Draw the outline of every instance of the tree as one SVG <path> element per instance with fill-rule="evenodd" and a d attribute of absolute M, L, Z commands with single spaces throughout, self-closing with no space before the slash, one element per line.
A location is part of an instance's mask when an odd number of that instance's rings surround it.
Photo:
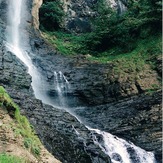
<path fill-rule="evenodd" d="M 127 3 L 127 10 L 123 15 L 119 15 L 111 8 L 106 6 L 104 2 L 104 0 L 100 0 L 96 9 L 98 11 L 98 15 L 93 24 L 94 31 L 88 35 L 85 43 L 87 48 L 91 51 L 101 52 L 118 45 L 120 48 L 121 46 L 123 50 L 128 51 L 132 50 L 134 47 L 134 42 L 141 37 L 146 37 L 152 34 L 152 33 L 161 32 L 161 1 L 159 0 L 128 0 Z"/>
<path fill-rule="evenodd" d="M 63 5 L 59 0 L 52 1 L 48 0 L 50 1 L 45 1 L 41 7 L 39 13 L 40 22 L 41 26 L 41 29 L 44 30 L 52 31 L 60 29 L 63 21 L 64 16 Z"/>

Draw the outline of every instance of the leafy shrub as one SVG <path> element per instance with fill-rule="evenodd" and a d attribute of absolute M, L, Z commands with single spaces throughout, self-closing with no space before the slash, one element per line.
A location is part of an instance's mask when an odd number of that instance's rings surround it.
<path fill-rule="evenodd" d="M 30 138 L 25 138 L 24 141 L 24 146 L 32 152 L 35 156 L 39 156 L 40 154 L 40 149 L 37 143 L 37 142 L 34 141 Z"/>
<path fill-rule="evenodd" d="M 60 29 L 61 25 L 62 27 L 63 16 L 64 18 L 64 13 L 62 3 L 58 0 L 54 0 L 56 1 L 47 1 L 44 3 L 43 4 L 40 9 L 39 14 L 39 18 L 41 26 L 40 26 L 42 30 L 45 30 L 52 31 Z"/>

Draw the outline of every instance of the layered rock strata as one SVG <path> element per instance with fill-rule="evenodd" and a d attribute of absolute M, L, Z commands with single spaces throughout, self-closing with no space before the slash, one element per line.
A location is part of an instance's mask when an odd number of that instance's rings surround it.
<path fill-rule="evenodd" d="M 69 94 L 80 99 L 82 106 L 92 105 L 97 107 L 87 107 L 82 110 L 74 110 L 82 119 L 85 114 L 85 123 L 98 128 L 115 134 L 126 139 L 132 141 L 136 144 L 147 150 L 154 151 L 159 161 L 161 162 L 161 140 L 161 124 L 161 108 L 161 94 L 157 93 L 151 96 L 142 93 L 152 84 L 158 84 L 157 76 L 156 72 L 147 68 L 143 74 L 143 72 L 139 74 L 140 78 L 122 78 L 115 75 L 113 70 L 114 66 L 113 64 L 108 64 L 90 63 L 85 57 L 81 56 L 71 58 L 60 55 L 37 33 L 35 33 L 31 25 L 30 15 L 27 24 L 26 33 L 29 37 L 29 42 L 30 44 L 28 52 L 36 66 L 50 85 L 54 82 L 54 71 L 62 71 L 65 76 L 66 76 L 72 87 Z M 34 126 L 39 136 L 48 149 L 58 158 L 64 162 L 110 162 L 109 158 L 92 142 L 91 133 L 75 118 L 66 112 L 44 104 L 35 98 L 31 86 L 31 78 L 27 73 L 26 67 L 12 54 L 6 50 L 5 43 L 6 13 L 6 2 L 2 1 L 0 5 L 1 10 L 0 29 L 1 33 L 0 38 L 0 84 L 4 86 L 8 92 L 21 107 L 23 112 Z M 80 133 L 81 137 L 79 137 L 74 129 L 75 129 Z M 50 92 L 54 92 L 55 90 L 51 88 Z M 28 7 L 32 6 L 31 1 Z M 96 106 L 106 103 L 102 106 Z M 152 83 L 151 82 L 151 75 L 152 77 Z M 53 93 L 49 95 L 53 96 Z"/>

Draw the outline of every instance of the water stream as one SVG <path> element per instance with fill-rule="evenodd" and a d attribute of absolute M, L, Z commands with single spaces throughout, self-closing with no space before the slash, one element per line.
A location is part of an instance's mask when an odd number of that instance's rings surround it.
<path fill-rule="evenodd" d="M 10 0 L 9 7 L 9 22 L 11 30 L 8 31 L 8 35 L 10 36 L 7 43 L 6 44 L 7 49 L 17 56 L 27 67 L 28 68 L 28 72 L 32 77 L 32 85 L 36 98 L 40 99 L 44 103 L 52 105 L 59 108 L 59 107 L 68 111 L 72 114 L 69 109 L 69 107 L 66 99 L 66 95 L 69 90 L 71 87 L 68 81 L 61 71 L 58 72 L 54 71 L 54 87 L 57 94 L 57 97 L 59 102 L 55 105 L 55 102 L 48 98 L 46 91 L 47 87 L 46 89 L 47 84 L 46 82 L 33 64 L 31 59 L 28 54 L 24 51 L 20 45 L 20 38 L 19 31 L 21 24 L 21 15 L 23 14 L 22 9 L 22 2 L 23 0 Z M 109 155 L 112 161 L 112 163 L 155 163 L 155 161 L 154 154 L 150 152 L 146 152 L 146 151 L 138 147 L 133 144 L 126 141 L 108 133 L 100 130 L 91 128 L 87 126 L 86 126 L 90 131 L 92 134 L 92 138 L 95 144 L 96 144 L 100 147 L 102 151 Z M 98 137 L 100 135 L 102 136 L 102 140 L 99 140 Z M 79 136 L 80 133 L 74 129 L 76 131 L 76 135 Z M 75 116 L 80 122 L 80 117 L 76 117 L 76 115 L 72 115 Z"/>
<path fill-rule="evenodd" d="M 118 0 L 117 3 L 118 8 L 118 12 L 121 16 L 127 9 L 127 8 L 123 3 L 121 0 Z"/>
<path fill-rule="evenodd" d="M 139 147 L 136 146 L 132 143 L 130 143 L 109 133 L 96 129 L 92 129 L 88 127 L 89 129 L 90 130 L 94 132 L 94 136 L 93 134 L 94 139 L 94 143 L 98 144 L 99 146 L 102 150 L 104 152 L 110 156 L 112 163 L 155 163 L 156 161 L 152 152 L 147 152 Z M 102 146 L 100 142 L 98 140 L 96 133 L 103 136 L 104 145 Z"/>

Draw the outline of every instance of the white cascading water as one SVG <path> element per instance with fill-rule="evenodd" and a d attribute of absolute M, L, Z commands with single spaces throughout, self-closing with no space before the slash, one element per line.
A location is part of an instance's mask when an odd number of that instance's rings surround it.
<path fill-rule="evenodd" d="M 123 0 L 108 0 L 105 2 L 109 4 L 111 8 L 118 10 L 118 11 L 120 15 L 124 13 L 127 9 L 127 8 L 122 1 Z M 126 0 L 124 0 L 124 1 L 125 1 Z"/>
<path fill-rule="evenodd" d="M 14 54 L 26 65 L 28 69 L 28 73 L 31 75 L 33 80 L 32 81 L 38 81 L 39 74 L 38 73 L 34 65 L 33 65 L 31 60 L 27 53 L 27 52 L 21 50 L 20 45 L 20 28 L 22 9 L 22 4 L 23 0 L 17 0 L 15 3 L 15 0 L 10 0 L 9 7 L 9 28 L 7 32 L 8 38 L 7 43 L 6 41 L 6 46 L 10 52 L 11 51 Z M 33 89 L 35 86 L 36 85 L 33 85 Z M 31 82 L 33 83 L 35 82 Z"/>
<path fill-rule="evenodd" d="M 97 130 L 99 129 L 94 129 L 87 127 L 90 131 L 94 132 L 93 134 L 93 137 L 94 143 L 98 144 L 98 145 L 102 150 L 104 152 L 110 156 L 112 163 L 155 163 L 156 161 L 153 153 L 152 152 L 148 152 L 136 146 L 132 143 L 128 143 L 128 142 L 109 133 L 103 131 Z M 97 134 L 102 135 L 104 143 L 103 147 L 99 142 L 96 136 L 94 133 L 99 133 Z M 130 154 L 129 150 L 131 150 L 132 154 Z"/>
<path fill-rule="evenodd" d="M 109 155 L 113 163 L 155 163 L 155 161 L 154 154 L 150 152 L 146 152 L 146 151 L 138 147 L 133 144 L 129 143 L 124 140 L 110 134 L 106 132 L 101 131 L 97 129 L 93 129 L 89 127 L 86 126 L 90 131 L 92 134 L 92 138 L 95 144 L 97 144 L 105 153 Z M 37 98 L 43 101 L 43 102 L 51 105 L 52 104 L 48 98 L 46 98 L 46 96 L 42 90 L 46 85 L 46 83 L 41 83 L 41 76 L 38 72 L 35 66 L 33 65 L 31 60 L 27 53 L 22 50 L 20 46 L 20 38 L 19 31 L 21 20 L 22 11 L 21 13 L 22 2 L 25 0 L 14 0 L 10 0 L 9 7 L 9 19 L 10 29 L 12 29 L 8 31 L 8 35 L 10 36 L 7 43 L 6 42 L 6 47 L 20 59 L 28 68 L 28 72 L 32 77 L 32 87 L 33 87 L 36 98 Z M 61 102 L 61 105 L 65 105 L 65 100 L 63 95 L 63 91 L 67 92 L 70 87 L 69 83 L 66 78 L 62 73 L 63 72 L 54 72 L 56 86 L 56 90 L 58 94 L 58 97 Z M 132 159 L 132 157 L 127 150 L 129 147 L 134 150 L 135 154 L 137 157 L 135 162 Z M 103 144 L 101 144 L 98 140 L 96 136 L 97 134 L 102 135 L 103 139 Z M 73 127 L 77 135 L 81 134 Z M 66 107 L 65 110 L 67 110 Z"/>
<path fill-rule="evenodd" d="M 153 153 L 152 152 L 148 152 L 136 146 L 132 143 L 128 143 L 128 142 L 109 133 L 88 127 L 87 125 L 86 128 L 92 132 L 92 138 L 95 144 L 96 144 L 100 147 L 103 152 L 110 156 L 112 163 L 156 163 L 156 161 Z M 60 101 L 64 102 L 65 107 L 68 107 L 68 104 L 65 105 L 65 96 L 63 96 L 65 89 L 67 93 L 68 92 L 70 87 L 70 85 L 65 76 L 63 78 L 63 75 L 60 71 L 59 74 L 60 77 L 58 77 L 57 72 L 55 72 L 57 89 L 56 89 L 60 95 L 58 96 L 59 100 Z M 82 123 L 82 122 L 78 116 L 73 113 L 68 109 L 64 109 L 68 111 L 74 116 Z M 102 136 L 103 138 L 103 143 L 99 142 L 97 136 L 97 134 Z M 77 136 L 80 136 L 80 133 L 72 126 Z M 129 154 L 129 153 L 128 149 L 132 150 L 132 154 Z"/>
<path fill-rule="evenodd" d="M 127 8 L 126 7 L 121 0 L 118 0 L 117 3 L 119 10 L 120 13 L 118 14 L 123 14 L 126 10 Z"/>
<path fill-rule="evenodd" d="M 117 4 L 116 5 L 116 0 L 110 0 L 105 2 L 108 2 L 111 8 L 114 8 Z"/>
<path fill-rule="evenodd" d="M 67 105 L 66 98 L 63 96 L 66 96 L 69 89 L 70 89 L 70 85 L 68 81 L 64 75 L 61 71 L 58 72 L 54 71 L 54 76 L 55 80 L 54 78 L 54 83 L 56 87 L 55 89 L 58 95 L 59 105 L 59 106 L 63 108 L 63 107 L 67 107 Z"/>
<path fill-rule="evenodd" d="M 11 42 L 13 46 L 17 48 L 18 46 L 19 48 L 19 27 L 21 20 L 21 12 L 22 0 L 17 0 L 17 4 L 14 0 L 11 0 L 11 4 L 10 8 L 11 7 L 9 11 L 9 15 L 12 15 L 11 20 L 10 20 L 12 28 L 11 29 Z M 17 10 L 14 10 L 15 9 Z"/>
<path fill-rule="evenodd" d="M 48 104 L 49 103 L 49 99 L 47 98 L 46 97 L 44 88 L 46 88 L 46 82 L 41 75 L 37 70 L 37 69 L 33 64 L 31 59 L 26 51 L 26 50 L 23 49 L 20 44 L 21 40 L 20 39 L 20 34 L 24 32 L 22 29 L 21 24 L 21 19 L 23 14 L 23 10 L 22 7 L 25 3 L 25 0 L 9 0 L 10 2 L 8 7 L 9 9 L 8 22 L 7 36 L 8 34 L 6 45 L 7 49 L 14 54 L 21 60 L 28 69 L 28 73 L 30 74 L 32 78 L 32 82 L 31 84 L 34 91 L 35 96 L 39 99 L 41 99 L 44 103 Z M 25 40 L 26 42 L 26 37 Z"/>

